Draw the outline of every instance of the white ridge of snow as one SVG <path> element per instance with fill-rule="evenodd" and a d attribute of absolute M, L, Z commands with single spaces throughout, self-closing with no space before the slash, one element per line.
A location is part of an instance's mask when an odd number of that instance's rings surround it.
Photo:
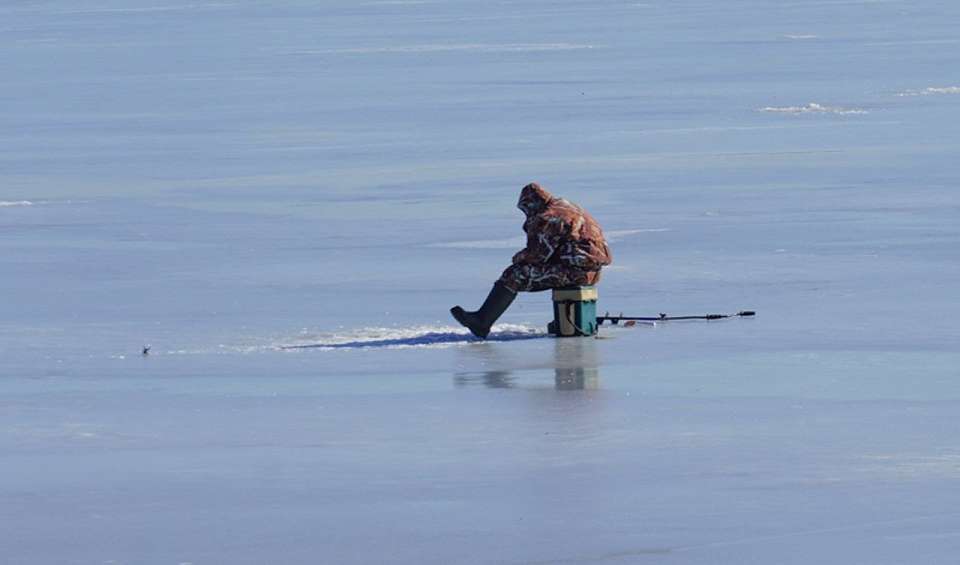
<path fill-rule="evenodd" d="M 842 115 L 859 114 L 866 114 L 870 112 L 862 109 L 851 109 L 839 107 L 827 106 L 812 102 L 803 106 L 769 107 L 760 108 L 759 111 L 773 113 L 798 114 L 838 114 Z"/>
<path fill-rule="evenodd" d="M 28 206 L 32 206 L 34 203 L 30 201 L 24 200 L 19 201 L 0 201 L 0 207 L 11 207 Z"/>
<path fill-rule="evenodd" d="M 370 327 L 351 330 L 340 333 L 312 335 L 304 333 L 295 341 L 276 346 L 274 349 L 294 350 L 301 349 L 317 349 L 324 350 L 378 348 L 395 349 L 434 347 L 446 347 L 466 344 L 477 341 L 465 327 L 449 325 L 439 326 L 414 326 L 403 328 Z M 543 337 L 547 335 L 542 328 L 519 324 L 504 323 L 495 325 L 486 341 L 511 341 Z"/>
<path fill-rule="evenodd" d="M 406 327 L 368 327 L 344 330 L 340 332 L 328 332 L 316 333 L 304 330 L 296 338 L 274 338 L 265 343 L 222 343 L 215 346 L 192 349 L 174 349 L 163 351 L 163 355 L 244 354 L 251 354 L 275 351 L 314 350 L 397 349 L 424 348 L 442 348 L 467 345 L 479 342 L 466 328 L 456 325 L 419 325 Z M 497 323 L 485 341 L 490 342 L 525 340 L 546 337 L 545 327 L 523 324 Z M 111 359 L 126 359 L 124 355 L 113 355 Z"/>
<path fill-rule="evenodd" d="M 908 90 L 900 93 L 897 95 L 901 97 L 920 96 L 924 96 L 944 94 L 960 94 L 960 86 L 950 86 L 946 87 L 930 87 L 920 90 Z"/>

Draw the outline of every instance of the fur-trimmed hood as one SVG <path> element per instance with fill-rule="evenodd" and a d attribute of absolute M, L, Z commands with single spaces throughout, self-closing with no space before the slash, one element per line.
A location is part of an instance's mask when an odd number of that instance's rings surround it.
<path fill-rule="evenodd" d="M 547 209 L 555 197 L 537 183 L 530 183 L 522 189 L 517 206 L 528 218 L 542 212 Z"/>

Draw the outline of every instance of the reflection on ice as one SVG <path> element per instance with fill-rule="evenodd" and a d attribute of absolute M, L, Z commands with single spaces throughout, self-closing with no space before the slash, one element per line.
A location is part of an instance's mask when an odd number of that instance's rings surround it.
<path fill-rule="evenodd" d="M 594 390 L 599 388 L 599 357 L 596 340 L 587 338 L 556 339 L 554 351 L 556 363 L 555 370 L 555 387 L 557 391 L 578 390 Z"/>
<path fill-rule="evenodd" d="M 581 390 L 595 390 L 599 388 L 599 371 L 597 367 L 590 368 L 578 367 L 576 368 L 559 368 L 555 369 L 555 387 L 558 391 Z"/>
<path fill-rule="evenodd" d="M 558 391 L 583 390 L 595 390 L 600 388 L 599 371 L 599 362 L 596 347 L 596 340 L 588 338 L 556 338 L 551 357 L 545 364 L 553 367 L 554 377 L 554 388 Z M 482 385 L 487 388 L 499 389 L 510 388 L 543 388 L 543 383 L 524 386 L 514 372 L 507 368 L 494 367 L 488 370 L 461 372 L 454 375 L 454 384 L 459 387 Z M 484 365 L 496 363 L 499 358 L 487 349 L 481 349 L 470 354 L 480 353 L 479 364 Z"/>
<path fill-rule="evenodd" d="M 461 387 L 476 384 L 481 384 L 487 388 L 502 389 L 515 387 L 515 378 L 510 371 L 504 371 L 498 370 L 475 373 L 459 373 L 454 376 L 454 384 Z"/>
<path fill-rule="evenodd" d="M 554 388 L 558 391 L 585 390 L 594 390 L 599 389 L 599 368 L 571 367 L 569 368 L 555 368 Z M 494 389 L 533 388 L 539 387 L 525 387 L 521 385 L 511 371 L 496 370 L 473 373 L 459 373 L 454 376 L 454 384 L 459 387 L 464 387 L 474 385 L 482 385 L 487 388 Z"/>

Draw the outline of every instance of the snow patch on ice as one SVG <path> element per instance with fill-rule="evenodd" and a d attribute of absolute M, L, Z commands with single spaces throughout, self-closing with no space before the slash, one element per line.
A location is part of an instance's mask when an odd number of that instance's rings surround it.
<path fill-rule="evenodd" d="M 525 243 L 525 239 L 522 235 L 509 238 L 496 239 L 443 242 L 428 244 L 427 247 L 436 248 L 465 249 L 518 249 L 524 247 Z M 646 233 L 655 233 L 671 231 L 671 228 L 637 228 L 635 229 L 613 230 L 605 232 L 606 239 L 611 243 L 623 240 L 631 236 Z"/>
<path fill-rule="evenodd" d="M 469 52 L 492 53 L 562 51 L 593 49 L 594 45 L 569 43 L 518 43 L 498 44 L 476 43 L 453 44 L 428 44 L 397 46 L 342 48 L 307 50 L 297 50 L 289 53 L 294 54 L 304 55 L 343 54 L 357 54 L 361 55 L 374 54 L 411 54 L 449 52 Z"/>
<path fill-rule="evenodd" d="M 605 232 L 606 239 L 610 242 L 616 242 L 624 239 L 630 236 L 645 233 L 658 233 L 671 231 L 671 228 L 640 228 L 636 229 L 614 230 Z"/>
<path fill-rule="evenodd" d="M 758 111 L 772 113 L 781 113 L 798 115 L 803 114 L 837 114 L 841 115 L 862 114 L 866 114 L 870 112 L 862 109 L 827 106 L 817 103 L 810 103 L 803 106 L 769 107 L 760 108 Z"/>
<path fill-rule="evenodd" d="M 342 330 L 338 332 L 316 332 L 305 330 L 295 337 L 279 337 L 251 340 L 245 343 L 228 343 L 198 348 L 166 350 L 160 354 L 168 355 L 248 354 L 309 349 L 324 350 L 377 349 L 439 348 L 467 345 L 481 341 L 461 326 L 445 325 L 421 325 L 406 327 L 370 327 Z M 546 337 L 545 328 L 521 324 L 496 324 L 486 341 L 493 342 L 525 340 Z M 127 359 L 124 355 L 113 355 L 112 359 Z"/>
<path fill-rule="evenodd" d="M 0 208 L 9 207 L 25 207 L 48 206 L 60 206 L 86 204 L 90 203 L 90 201 L 84 200 L 20 200 L 10 201 L 0 200 Z"/>
<path fill-rule="evenodd" d="M 960 94 L 960 86 L 949 86 L 947 87 L 930 87 L 919 90 L 909 90 L 899 93 L 897 96 L 904 97 L 938 95 L 949 94 Z"/>
<path fill-rule="evenodd" d="M 434 248 L 469 249 L 513 249 L 523 247 L 525 243 L 522 236 L 501 239 L 474 240 L 434 243 L 427 246 Z"/>
<path fill-rule="evenodd" d="M 282 350 L 315 349 L 326 350 L 380 348 L 395 349 L 437 347 L 444 347 L 467 344 L 480 341 L 462 327 L 445 325 L 446 326 L 415 326 L 407 328 L 394 328 L 372 327 L 346 331 L 341 333 L 312 335 L 302 334 L 294 343 L 288 343 L 278 346 Z M 485 341 L 510 341 L 540 338 L 548 336 L 543 329 L 519 324 L 498 324 Z"/>
<path fill-rule="evenodd" d="M 796 40 L 805 40 L 816 39 L 820 37 L 814 34 L 786 34 L 783 36 L 785 39 Z"/>

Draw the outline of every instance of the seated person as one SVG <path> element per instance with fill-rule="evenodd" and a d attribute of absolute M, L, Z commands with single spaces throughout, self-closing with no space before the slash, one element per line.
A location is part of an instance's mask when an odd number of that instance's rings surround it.
<path fill-rule="evenodd" d="M 612 261 L 609 249 L 599 226 L 592 216 L 576 204 L 554 196 L 535 182 L 522 188 L 518 207 L 526 216 L 523 228 L 527 235 L 527 246 L 513 256 L 512 265 L 504 271 L 479 310 L 470 313 L 457 305 L 450 310 L 453 317 L 479 338 L 486 338 L 493 324 L 511 304 L 519 291 L 534 292 L 571 286 L 592 285 L 599 281 L 601 268 Z"/>

